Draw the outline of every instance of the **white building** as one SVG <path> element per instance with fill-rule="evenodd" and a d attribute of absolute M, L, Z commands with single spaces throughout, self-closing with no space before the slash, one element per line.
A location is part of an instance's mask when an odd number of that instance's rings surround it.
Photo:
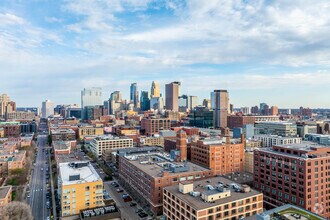
<path fill-rule="evenodd" d="M 49 116 L 53 116 L 54 114 L 54 106 L 55 106 L 53 102 L 49 100 L 45 100 L 47 101 L 42 102 L 42 118 L 48 118 Z"/>
<path fill-rule="evenodd" d="M 122 148 L 129 148 L 133 147 L 133 139 L 126 137 L 121 137 L 109 135 L 102 135 L 104 136 L 99 136 L 95 138 L 94 139 L 90 144 L 90 148 L 93 154 L 97 157 L 102 156 L 103 151 L 106 150 L 116 150 Z"/>
<path fill-rule="evenodd" d="M 198 97 L 196 96 L 188 96 L 188 108 L 189 110 L 193 110 L 197 105 L 198 107 Z"/>
<path fill-rule="evenodd" d="M 154 97 L 150 99 L 150 108 L 154 110 L 159 110 L 157 111 L 162 112 L 164 109 L 164 101 L 163 97 Z"/>
<path fill-rule="evenodd" d="M 298 137 L 285 137 L 274 135 L 255 135 L 254 134 L 253 139 L 261 141 L 263 147 L 268 147 L 282 145 L 295 144 L 299 144 L 302 142 L 302 138 Z"/>
<path fill-rule="evenodd" d="M 249 115 L 251 112 L 250 113 L 250 108 L 248 107 L 241 107 L 241 109 L 240 109 L 243 114 L 245 115 Z"/>

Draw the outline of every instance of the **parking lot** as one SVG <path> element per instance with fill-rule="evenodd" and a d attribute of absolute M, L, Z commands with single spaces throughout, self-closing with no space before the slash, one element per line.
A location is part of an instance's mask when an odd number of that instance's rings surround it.
<path fill-rule="evenodd" d="M 130 201 L 130 197 L 124 189 L 120 186 L 117 181 L 107 181 L 109 182 L 104 182 L 104 188 L 108 191 L 110 195 L 115 201 L 117 205 L 117 206 L 121 211 L 122 219 L 126 220 L 130 220 L 143 219 L 143 220 L 147 219 L 151 219 L 141 208 L 134 200 Z M 114 183 L 117 183 L 117 185 L 114 185 Z M 123 201 L 126 200 L 127 202 Z M 127 195 L 129 196 L 124 196 Z"/>

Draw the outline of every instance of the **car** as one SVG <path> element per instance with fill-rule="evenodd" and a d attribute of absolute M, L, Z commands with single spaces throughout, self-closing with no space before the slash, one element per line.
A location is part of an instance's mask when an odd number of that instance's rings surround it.
<path fill-rule="evenodd" d="M 43 168 L 41 168 L 41 171 L 43 171 Z"/>
<path fill-rule="evenodd" d="M 137 209 L 136 212 L 137 213 L 143 212 L 143 209 Z"/>
<path fill-rule="evenodd" d="M 146 213 L 142 212 L 141 212 L 138 214 L 140 218 L 144 218 L 148 216 Z"/>
<path fill-rule="evenodd" d="M 30 198 L 30 194 L 27 194 L 27 198 Z"/>
<path fill-rule="evenodd" d="M 129 195 L 127 194 L 123 194 L 122 197 L 123 198 L 129 197 Z"/>
<path fill-rule="evenodd" d="M 136 203 L 132 202 L 130 205 L 130 207 L 133 207 L 137 205 Z"/>
<path fill-rule="evenodd" d="M 119 193 L 123 192 L 123 189 L 120 189 L 120 188 L 116 190 L 118 194 Z"/>
<path fill-rule="evenodd" d="M 48 216 L 47 215 L 46 220 L 50 220 L 50 217 Z"/>

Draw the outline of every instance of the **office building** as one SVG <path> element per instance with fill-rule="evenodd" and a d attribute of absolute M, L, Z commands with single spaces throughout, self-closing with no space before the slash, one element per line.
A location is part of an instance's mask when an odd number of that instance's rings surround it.
<path fill-rule="evenodd" d="M 202 166 L 210 168 L 215 175 L 222 174 L 226 174 L 234 172 L 239 172 L 244 170 L 244 146 L 245 140 L 243 135 L 241 139 L 230 139 L 229 135 L 229 131 L 230 130 L 226 129 L 226 138 L 206 138 L 202 140 L 198 140 L 191 143 L 191 162 L 198 164 Z"/>
<path fill-rule="evenodd" d="M 16 111 L 32 112 L 34 112 L 36 116 L 39 116 L 40 114 L 40 108 L 38 107 L 18 107 L 17 106 Z"/>
<path fill-rule="evenodd" d="M 203 99 L 203 106 L 207 108 L 207 109 L 211 109 L 211 100 L 209 99 Z"/>
<path fill-rule="evenodd" d="M 241 109 L 240 110 L 243 115 L 248 115 L 252 112 L 250 112 L 250 108 L 248 107 L 241 107 Z"/>
<path fill-rule="evenodd" d="M 245 136 L 245 138 L 250 139 L 248 138 L 253 138 L 251 137 L 255 134 L 254 129 L 254 125 L 252 124 L 245 124 L 243 127 L 243 132 Z"/>
<path fill-rule="evenodd" d="M 269 115 L 278 115 L 279 114 L 279 110 L 277 106 L 272 106 L 269 111 Z"/>
<path fill-rule="evenodd" d="M 255 124 L 255 133 L 256 135 L 260 134 L 264 134 L 275 135 L 286 137 L 291 136 L 297 136 L 297 125 L 290 122 L 260 122 Z"/>
<path fill-rule="evenodd" d="M 311 125 L 301 124 L 297 124 L 297 135 L 298 133 L 299 137 L 303 138 L 306 136 L 304 135 L 311 134 L 316 134 L 317 132 L 317 125 Z"/>
<path fill-rule="evenodd" d="M 254 140 L 258 140 L 262 142 L 262 147 L 268 147 L 280 145 L 299 144 L 302 142 L 302 138 L 298 137 L 286 137 L 275 135 L 254 135 L 253 138 Z"/>
<path fill-rule="evenodd" d="M 229 108 L 229 96 L 227 90 L 214 90 L 214 112 L 213 110 L 214 116 L 214 128 L 226 128 L 227 126 L 227 119 Z"/>
<path fill-rule="evenodd" d="M 189 122 L 189 126 L 204 128 L 209 128 L 213 127 L 213 110 L 210 109 L 205 107 L 199 106 L 197 107 L 196 107 L 190 112 L 188 116 Z"/>
<path fill-rule="evenodd" d="M 85 114 L 84 119 L 88 121 L 94 120 L 98 120 L 103 116 L 107 115 L 107 109 L 105 109 L 103 105 L 98 105 L 94 106 L 85 106 L 84 108 L 84 112 Z"/>
<path fill-rule="evenodd" d="M 213 92 L 210 93 L 211 108 L 211 109 L 215 109 L 215 93 Z"/>
<path fill-rule="evenodd" d="M 179 109 L 178 100 L 180 92 L 180 88 L 181 84 L 180 82 L 173 82 L 169 84 L 166 84 L 165 89 L 165 105 L 167 110 L 178 111 Z"/>
<path fill-rule="evenodd" d="M 254 150 L 254 188 L 263 192 L 265 202 L 270 208 L 283 205 L 289 203 L 303 208 L 312 212 L 319 212 L 318 214 L 326 218 L 330 218 L 330 210 L 328 200 L 330 193 L 328 189 L 329 171 L 328 166 L 330 158 L 329 148 L 315 144 L 306 143 L 274 146 L 270 148 L 262 148 Z M 322 207 L 322 211 L 318 209 Z"/>
<path fill-rule="evenodd" d="M 124 109 L 124 104 L 123 102 L 121 93 L 118 91 L 113 91 L 115 92 L 111 93 L 109 101 L 109 109 L 108 113 L 112 115 L 114 115 L 118 112 Z"/>
<path fill-rule="evenodd" d="M 6 120 L 11 121 L 23 121 L 21 122 L 27 121 L 31 121 L 35 119 L 35 114 L 36 113 L 32 112 L 16 111 L 15 112 L 7 113 L 6 114 Z"/>
<path fill-rule="evenodd" d="M 0 129 L 3 128 L 4 137 L 19 137 L 21 132 L 20 125 L 20 123 L 18 122 L 0 122 Z"/>
<path fill-rule="evenodd" d="M 164 101 L 163 97 L 154 97 L 150 99 L 150 107 L 151 109 L 156 111 L 161 112 L 164 110 Z"/>
<path fill-rule="evenodd" d="M 263 194 L 253 189 L 246 185 L 241 185 L 228 179 L 221 177 L 216 177 L 203 180 L 181 182 L 178 184 L 164 188 L 164 213 L 167 220 L 192 220 L 190 219 L 198 220 L 221 219 L 225 220 L 240 219 L 255 215 L 263 211 Z"/>
<path fill-rule="evenodd" d="M 133 147 L 133 140 L 134 139 L 123 136 L 120 137 L 111 135 L 104 135 L 94 138 L 93 140 L 90 144 L 90 149 L 92 153 L 93 153 L 95 157 L 101 157 L 104 150 L 117 150 L 121 148 L 129 148 Z"/>
<path fill-rule="evenodd" d="M 86 161 L 81 162 L 58 163 L 59 172 L 58 181 L 58 197 L 60 201 L 60 209 L 61 207 L 60 216 L 62 217 L 75 215 L 79 214 L 81 210 L 98 207 L 104 206 L 103 199 L 103 181 L 90 163 Z"/>
<path fill-rule="evenodd" d="M 197 105 L 198 107 L 198 97 L 196 96 L 188 96 L 188 108 L 190 111 L 193 110 Z"/>
<path fill-rule="evenodd" d="M 0 207 L 3 206 L 7 205 L 8 204 L 12 201 L 12 186 L 10 185 L 8 186 L 4 186 L 0 187 Z"/>
<path fill-rule="evenodd" d="M 154 81 L 152 81 L 151 92 L 151 98 L 155 98 L 160 97 L 160 87 L 158 82 Z"/>
<path fill-rule="evenodd" d="M 188 110 L 188 96 L 186 95 L 181 95 L 178 99 L 178 103 L 180 113 L 181 112 L 187 112 Z"/>
<path fill-rule="evenodd" d="M 54 116 L 54 103 L 52 101 L 48 100 L 47 100 L 43 102 L 42 103 L 42 118 L 47 118 L 51 116 Z"/>
<path fill-rule="evenodd" d="M 132 83 L 130 87 L 130 101 L 134 104 L 134 108 L 137 108 L 138 107 L 139 99 L 139 95 L 137 85 L 137 83 Z"/>
<path fill-rule="evenodd" d="M 148 91 L 141 91 L 141 95 L 140 104 L 141 111 L 146 111 L 150 110 L 150 100 Z"/>
<path fill-rule="evenodd" d="M 317 143 L 317 144 L 330 146 L 330 135 L 314 134 L 306 134 L 304 138 L 304 140 L 305 140 Z"/>
<path fill-rule="evenodd" d="M 85 107 L 88 106 L 99 106 L 103 105 L 102 94 L 102 88 L 97 87 L 93 87 L 91 88 L 84 88 L 81 92 L 81 103 L 82 115 L 82 119 L 85 120 L 87 116 Z"/>
<path fill-rule="evenodd" d="M 4 94 L 0 95 L 0 118 L 5 118 L 6 113 L 8 113 L 15 112 L 16 110 L 16 103 L 10 100 L 10 98 L 7 94 Z"/>
<path fill-rule="evenodd" d="M 253 125 L 255 122 L 255 117 L 253 116 L 247 116 L 235 115 L 231 115 L 227 117 L 227 123 L 229 128 L 232 129 L 236 127 L 241 128 L 245 125 L 249 124 Z"/>
<path fill-rule="evenodd" d="M 251 114 L 255 115 L 258 114 L 259 114 L 259 110 L 258 106 L 255 106 L 251 107 Z"/>
<path fill-rule="evenodd" d="M 173 157 L 172 159 L 169 154 L 154 148 L 147 147 L 146 149 L 142 148 L 137 148 L 125 149 L 117 151 L 119 167 L 119 179 L 123 186 L 128 189 L 133 198 L 137 198 L 142 206 L 145 206 L 153 212 L 157 216 L 162 214 L 163 206 L 163 188 L 167 186 L 176 185 L 181 181 L 200 179 L 212 176 L 212 172 L 208 169 L 189 162 L 175 162 Z"/>
<path fill-rule="evenodd" d="M 317 123 L 317 134 L 330 134 L 330 121 L 324 121 L 320 123 Z"/>
<path fill-rule="evenodd" d="M 169 130 L 171 127 L 171 120 L 166 118 L 143 118 L 141 121 L 141 129 L 144 134 L 150 136 L 156 134 L 160 134 L 158 133 L 162 130 Z"/>
<path fill-rule="evenodd" d="M 52 141 L 71 141 L 76 140 L 76 134 L 74 130 L 70 129 L 54 129 L 50 131 L 51 135 Z"/>

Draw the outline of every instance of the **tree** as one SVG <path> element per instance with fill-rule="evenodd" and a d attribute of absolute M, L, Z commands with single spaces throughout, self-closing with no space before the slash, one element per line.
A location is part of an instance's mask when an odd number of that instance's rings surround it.
<path fill-rule="evenodd" d="M 3 220 L 33 220 L 33 218 L 32 213 L 30 208 L 27 204 L 22 202 L 18 202 L 14 201 L 4 206 L 0 207 L 0 219 Z"/>

